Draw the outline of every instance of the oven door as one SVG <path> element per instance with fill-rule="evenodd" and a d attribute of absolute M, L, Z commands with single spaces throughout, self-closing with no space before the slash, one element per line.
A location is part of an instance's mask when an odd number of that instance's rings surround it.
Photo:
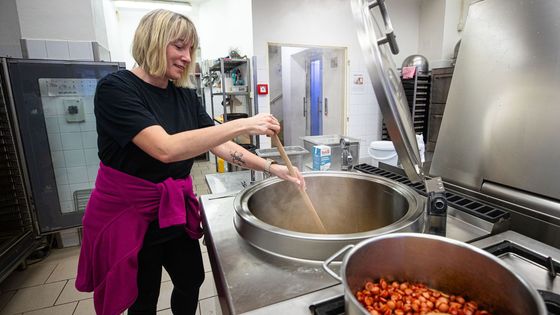
<path fill-rule="evenodd" d="M 3 59 L 3 71 L 6 78 L 8 107 L 14 123 L 15 136 L 27 186 L 29 203 L 35 216 L 39 234 L 80 226 L 86 205 L 96 177 L 99 161 L 97 154 L 97 139 L 95 119 L 93 112 L 93 99 L 98 79 L 123 67 L 120 63 L 112 63 L 38 60 L 12 59 Z"/>

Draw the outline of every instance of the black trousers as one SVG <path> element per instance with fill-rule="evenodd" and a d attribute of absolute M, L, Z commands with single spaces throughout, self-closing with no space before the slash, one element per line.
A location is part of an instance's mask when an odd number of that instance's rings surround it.
<path fill-rule="evenodd" d="M 160 291 L 160 286 L 163 266 L 169 274 L 174 287 L 171 296 L 171 309 L 174 315 L 195 315 L 198 303 L 199 289 L 204 279 L 204 271 L 200 247 L 198 240 L 192 240 L 185 233 L 180 236 L 155 244 L 144 244 L 138 255 L 138 274 L 137 278 L 138 296 L 135 302 L 128 310 L 128 314 L 135 315 L 155 315 L 157 310 L 157 303 Z"/>

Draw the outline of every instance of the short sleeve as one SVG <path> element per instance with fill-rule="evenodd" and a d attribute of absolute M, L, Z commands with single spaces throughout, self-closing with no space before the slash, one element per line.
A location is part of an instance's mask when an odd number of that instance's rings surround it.
<path fill-rule="evenodd" d="M 121 82 L 119 82 L 114 78 L 104 78 L 98 85 L 94 101 L 95 107 L 95 112 L 98 129 L 98 133 L 104 133 L 115 140 L 121 147 L 125 146 L 142 130 L 150 126 L 159 124 L 154 116 L 143 103 L 140 97 L 134 89 Z"/>
<path fill-rule="evenodd" d="M 191 97 L 196 105 L 197 114 L 198 118 L 198 128 L 204 128 L 208 127 L 213 126 L 215 125 L 213 120 L 208 114 L 204 107 L 202 105 L 199 99 L 196 94 L 195 90 L 191 90 Z"/>

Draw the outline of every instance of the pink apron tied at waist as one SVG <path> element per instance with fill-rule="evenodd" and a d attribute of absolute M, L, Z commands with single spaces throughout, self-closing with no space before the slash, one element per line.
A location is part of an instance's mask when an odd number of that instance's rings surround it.
<path fill-rule="evenodd" d="M 157 184 L 119 171 L 106 166 L 101 163 L 96 180 L 95 188 L 90 197 L 83 219 L 83 236 L 75 287 L 82 292 L 94 292 L 94 302 L 96 313 L 100 315 L 120 314 L 133 304 L 137 296 L 137 278 L 138 262 L 137 257 L 143 243 L 144 237 L 149 225 L 153 220 L 158 219 L 160 228 L 183 224 L 190 238 L 195 239 L 202 237 L 200 206 L 193 191 L 193 185 L 191 176 L 184 179 L 169 179 Z"/>

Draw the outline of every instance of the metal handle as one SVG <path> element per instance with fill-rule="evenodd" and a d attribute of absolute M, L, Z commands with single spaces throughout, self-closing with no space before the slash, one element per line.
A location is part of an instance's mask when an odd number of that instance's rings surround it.
<path fill-rule="evenodd" d="M 376 0 L 372 2 L 368 6 L 370 10 L 378 6 L 380 10 L 382 16 L 386 31 L 385 32 L 385 36 L 377 41 L 377 44 L 380 46 L 386 43 L 388 43 L 390 47 L 391 52 L 395 55 L 399 53 L 399 49 L 396 41 L 396 37 L 393 30 L 392 25 L 387 9 L 385 5 L 385 0 Z"/>
<path fill-rule="evenodd" d="M 324 115 L 327 116 L 328 116 L 328 98 L 325 98 L 324 101 L 324 107 L 325 107 L 324 111 Z"/>
<path fill-rule="evenodd" d="M 325 271 L 334 278 L 340 282 L 342 282 L 342 278 L 331 269 L 329 268 L 329 264 L 330 264 L 338 257 L 355 246 L 351 244 L 346 246 L 337 252 L 332 256 L 328 258 L 323 262 L 322 266 Z"/>
<path fill-rule="evenodd" d="M 306 101 L 306 97 L 303 97 L 303 117 L 306 117 L 307 113 Z"/>

